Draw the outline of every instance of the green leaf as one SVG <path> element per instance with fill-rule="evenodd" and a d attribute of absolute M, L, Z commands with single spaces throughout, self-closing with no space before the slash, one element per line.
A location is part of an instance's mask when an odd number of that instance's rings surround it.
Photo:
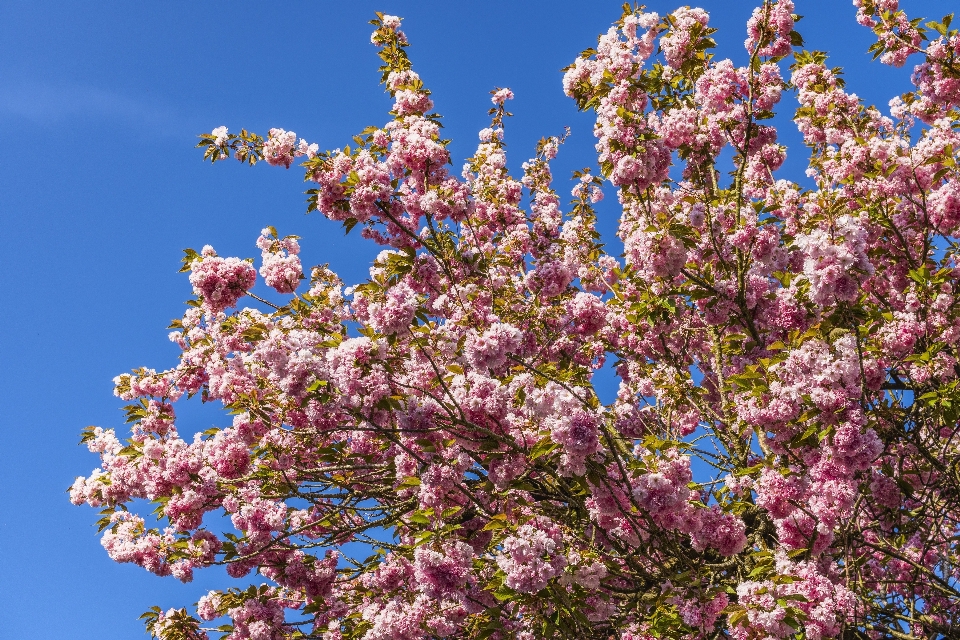
<path fill-rule="evenodd" d="M 509 600 L 515 599 L 517 592 L 504 585 L 502 585 L 493 592 L 494 597 L 499 601 L 503 602 Z"/>
<path fill-rule="evenodd" d="M 530 459 L 532 461 L 550 453 L 557 449 L 560 446 L 548 436 L 540 440 L 531 448 Z"/>
<path fill-rule="evenodd" d="M 490 519 L 483 528 L 483 530 L 496 530 L 503 529 L 508 527 L 507 517 L 503 514 L 497 514 Z"/>
<path fill-rule="evenodd" d="M 414 512 L 407 517 L 407 521 L 423 525 L 427 525 L 431 524 L 431 520 L 427 516 L 422 513 L 418 511 L 419 512 Z"/>

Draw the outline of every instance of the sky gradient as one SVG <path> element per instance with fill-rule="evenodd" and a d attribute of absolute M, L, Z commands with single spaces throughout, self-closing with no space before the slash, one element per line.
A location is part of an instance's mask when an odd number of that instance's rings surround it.
<path fill-rule="evenodd" d="M 478 130 L 488 125 L 489 90 L 508 86 L 516 93 L 506 131 L 510 166 L 517 171 L 540 137 L 573 131 L 553 167 L 560 193 L 571 171 L 593 164 L 592 120 L 562 94 L 560 70 L 620 16 L 620 1 L 471 1 L 438 4 L 408 1 L 160 2 L 5 0 L 0 6 L 0 126 L 6 147 L 0 159 L 0 218 L 7 248 L 0 254 L 0 299 L 8 318 L 0 335 L 0 584 L 0 638 L 115 640 L 145 637 L 137 616 L 149 607 L 188 604 L 223 581 L 219 569 L 200 571 L 189 585 L 110 561 L 100 546 L 91 509 L 71 506 L 64 491 L 77 475 L 88 475 L 98 459 L 77 444 L 81 428 L 92 424 L 126 433 L 110 379 L 137 366 L 164 369 L 174 364 L 178 349 L 165 339 L 170 319 L 181 315 L 191 291 L 185 275 L 177 273 L 182 248 L 212 244 L 221 256 L 255 256 L 259 229 L 273 224 L 281 234 L 300 234 L 305 265 L 328 263 L 349 284 L 360 283 L 379 248 L 315 214 L 306 217 L 300 170 L 202 163 L 195 136 L 220 125 L 264 133 L 271 127 L 282 127 L 326 148 L 342 147 L 365 126 L 385 124 L 391 102 L 378 84 L 376 49 L 368 42 L 374 10 L 403 16 L 414 66 L 433 93 L 457 167 L 476 147 Z M 887 113 L 887 100 L 908 89 L 909 70 L 870 64 L 871 32 L 854 24 L 854 7 L 839 0 L 797 0 L 806 48 L 829 51 L 829 64 L 846 67 L 847 88 Z M 719 28 L 717 55 L 745 63 L 745 23 L 755 3 L 746 0 L 700 2 L 713 13 L 710 25 Z M 193 402 L 178 404 L 179 428 L 184 437 L 228 421 L 219 410 Z M 789 147 L 787 163 L 777 176 L 802 181 L 805 153 L 795 129 L 781 116 L 781 141 Z M 931 0 L 901 3 L 913 15 L 939 18 L 954 3 Z M 616 201 L 609 186 L 599 226 L 615 248 Z M 677 5 L 656 0 L 647 7 L 665 14 Z M 786 94 L 779 110 L 789 116 L 796 102 Z"/>

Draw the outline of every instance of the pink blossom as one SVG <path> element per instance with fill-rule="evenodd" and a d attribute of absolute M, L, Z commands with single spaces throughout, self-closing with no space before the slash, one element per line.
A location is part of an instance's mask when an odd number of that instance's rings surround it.
<path fill-rule="evenodd" d="M 521 345 L 522 333 L 516 328 L 508 324 L 496 323 L 482 333 L 472 332 L 468 335 L 465 347 L 466 356 L 471 365 L 480 370 L 499 369 L 507 362 L 507 356 L 517 351 Z"/>
<path fill-rule="evenodd" d="M 206 246 L 202 256 L 191 264 L 190 280 L 196 295 L 202 296 L 205 307 L 212 312 L 216 313 L 233 306 L 253 286 L 257 273 L 251 264 L 236 258 L 219 258 L 210 246 Z"/>
<path fill-rule="evenodd" d="M 473 549 L 465 543 L 459 542 L 446 545 L 440 552 L 421 547 L 415 551 L 414 574 L 417 581 L 419 590 L 431 597 L 436 598 L 451 597 L 458 593 L 466 581 L 472 570 Z"/>
<path fill-rule="evenodd" d="M 589 293 L 579 292 L 568 303 L 567 310 L 571 317 L 575 330 L 582 335 L 590 335 L 595 333 L 605 324 L 606 316 L 606 308 L 602 300 L 596 296 Z"/>
<path fill-rule="evenodd" d="M 561 446 L 563 453 L 561 460 L 561 472 L 582 476 L 585 472 L 585 462 L 587 458 L 600 450 L 600 435 L 599 418 L 594 414 L 583 411 L 577 411 L 571 415 L 567 415 L 553 420 L 551 424 L 551 438 Z"/>
<path fill-rule="evenodd" d="M 559 528 L 554 522 L 542 517 L 520 527 L 516 534 L 505 539 L 502 545 L 504 551 L 496 557 L 497 564 L 506 575 L 504 583 L 510 588 L 522 593 L 536 593 L 546 586 L 549 581 L 558 576 L 566 565 Z"/>
<path fill-rule="evenodd" d="M 215 128 L 211 131 L 211 135 L 215 136 L 214 143 L 218 146 L 223 146 L 227 142 L 228 130 L 224 125 L 219 127 Z"/>
<path fill-rule="evenodd" d="M 709 22 L 709 15 L 702 9 L 698 8 L 680 7 L 671 14 L 673 29 L 661 38 L 660 45 L 664 52 L 668 66 L 679 68 L 694 52 L 694 46 L 700 35 Z"/>
<path fill-rule="evenodd" d="M 492 100 L 493 104 L 498 105 L 503 105 L 506 101 L 514 98 L 514 93 L 509 89 L 505 88 L 496 90 L 493 94 Z"/>
<path fill-rule="evenodd" d="M 791 0 L 777 0 L 777 2 L 756 8 L 747 24 L 748 38 L 745 43 L 746 51 L 765 57 L 778 57 L 787 55 L 791 50 L 790 34 L 793 29 L 794 21 L 792 14 L 795 6 Z"/>
<path fill-rule="evenodd" d="M 282 129 L 275 128 L 269 130 L 269 136 L 263 147 L 263 155 L 268 164 L 289 168 L 293 161 L 294 157 L 297 153 L 296 142 L 296 134 L 293 132 L 288 132 Z"/>
<path fill-rule="evenodd" d="M 279 293 L 290 293 L 294 292 L 303 276 L 302 266 L 299 256 L 299 246 L 295 238 L 287 238 L 275 241 L 270 241 L 270 230 L 264 229 L 257 244 L 262 248 L 263 263 L 259 271 L 268 286 L 272 287 Z"/>

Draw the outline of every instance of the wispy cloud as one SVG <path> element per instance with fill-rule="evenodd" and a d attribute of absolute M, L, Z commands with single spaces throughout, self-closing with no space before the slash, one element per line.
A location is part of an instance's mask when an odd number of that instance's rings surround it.
<path fill-rule="evenodd" d="M 0 119 L 24 119 L 35 125 L 60 125 L 75 120 L 133 127 L 148 135 L 182 135 L 185 129 L 192 131 L 191 120 L 168 106 L 141 98 L 135 98 L 120 92 L 79 85 L 23 84 L 19 86 L 3 87 L 0 91 Z"/>

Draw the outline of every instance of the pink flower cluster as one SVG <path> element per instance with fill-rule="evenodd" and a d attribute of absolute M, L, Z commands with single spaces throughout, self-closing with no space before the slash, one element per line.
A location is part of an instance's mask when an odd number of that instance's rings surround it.
<path fill-rule="evenodd" d="M 858 293 L 860 277 L 872 275 L 874 268 L 866 254 L 867 236 L 861 220 L 845 214 L 837 220 L 832 230 L 817 228 L 806 234 L 799 234 L 795 240 L 804 256 L 804 274 L 810 284 L 812 300 L 822 306 L 828 306 L 838 301 L 851 302 Z"/>
<path fill-rule="evenodd" d="M 507 357 L 519 350 L 523 336 L 521 331 L 511 325 L 502 323 L 495 323 L 482 333 L 472 332 L 468 334 L 465 345 L 465 356 L 472 366 L 481 371 L 486 371 L 490 369 L 499 370 L 507 363 Z"/>
<path fill-rule="evenodd" d="M 801 624 L 806 636 L 812 640 L 824 640 L 835 637 L 841 632 L 844 623 L 858 611 L 856 596 L 840 582 L 838 576 L 825 574 L 812 562 L 793 563 L 783 555 L 776 558 L 776 568 L 780 576 L 786 576 L 786 579 L 744 582 L 737 588 L 738 604 L 748 612 L 744 622 L 732 629 L 735 640 L 746 640 L 756 638 L 793 638 Z"/>
<path fill-rule="evenodd" d="M 491 100 L 496 105 L 503 105 L 507 100 L 515 98 L 513 93 L 509 88 L 499 89 L 500 90 L 495 91 Z"/>
<path fill-rule="evenodd" d="M 504 584 L 514 590 L 523 593 L 535 593 L 543 589 L 550 580 L 558 576 L 567 564 L 560 527 L 546 518 L 540 517 L 519 527 L 515 535 L 507 537 L 502 544 L 503 551 L 496 556 L 497 565 L 504 574 Z"/>
<path fill-rule="evenodd" d="M 263 157 L 266 162 L 271 165 L 289 168 L 296 157 L 306 156 L 311 158 L 315 156 L 319 148 L 317 144 L 310 144 L 301 138 L 298 144 L 295 132 L 289 132 L 278 128 L 274 128 L 269 130 L 269 136 L 263 146 Z"/>
<path fill-rule="evenodd" d="M 670 14 L 671 28 L 660 40 L 660 46 L 663 51 L 667 65 L 674 69 L 678 69 L 695 53 L 697 41 L 709 23 L 709 14 L 701 8 L 680 7 Z"/>
<path fill-rule="evenodd" d="M 210 245 L 206 245 L 198 258 L 191 263 L 190 281 L 196 295 L 202 296 L 205 308 L 212 313 L 218 313 L 233 306 L 254 286 L 257 272 L 251 264 L 236 258 L 220 258 Z"/>
<path fill-rule="evenodd" d="M 474 551 L 471 546 L 463 542 L 454 542 L 446 545 L 438 551 L 419 546 L 415 551 L 413 567 L 418 589 L 428 596 L 434 598 L 457 598 L 472 572 Z"/>
<path fill-rule="evenodd" d="M 294 292 L 303 276 L 301 261 L 298 255 L 300 248 L 296 238 L 290 237 L 279 239 L 273 237 L 273 232 L 269 229 L 264 229 L 257 241 L 257 246 L 261 249 L 263 262 L 259 272 L 264 279 L 266 284 L 282 294 Z"/>
<path fill-rule="evenodd" d="M 747 51 L 763 57 L 778 57 L 788 55 L 792 49 L 790 38 L 794 25 L 793 13 L 795 4 L 790 0 L 778 0 L 774 3 L 766 3 L 761 7 L 755 9 L 747 24 L 748 37 L 745 43 Z"/>

